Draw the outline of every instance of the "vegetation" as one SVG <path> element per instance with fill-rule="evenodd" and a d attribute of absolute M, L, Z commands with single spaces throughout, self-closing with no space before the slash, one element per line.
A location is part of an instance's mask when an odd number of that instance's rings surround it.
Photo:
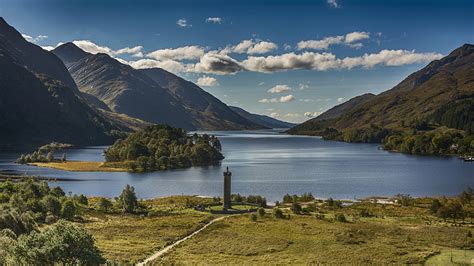
<path fill-rule="evenodd" d="M 86 208 L 87 200 L 85 196 L 76 196 L 66 197 L 64 191 L 58 187 L 50 188 L 46 182 L 37 182 L 31 179 L 26 181 L 14 183 L 10 181 L 0 182 L 0 230 L 1 234 L 0 241 L 0 252 L 1 256 L 0 263 L 25 264 L 47 264 L 60 263 L 71 264 L 75 263 L 84 264 L 95 264 L 103 262 L 100 252 L 95 246 L 91 235 L 82 229 L 60 219 L 75 221 L 81 220 L 81 212 Z M 48 224 L 54 224 L 42 230 L 39 229 Z"/>
<path fill-rule="evenodd" d="M 267 206 L 267 202 L 265 197 L 259 195 L 255 195 L 243 196 L 239 194 L 232 194 L 231 197 L 231 201 L 233 202 L 240 203 L 253 204 L 257 205 L 261 207 L 265 207 Z"/>
<path fill-rule="evenodd" d="M 106 162 L 130 162 L 129 166 L 130 170 L 140 172 L 184 168 L 192 166 L 208 165 L 217 163 L 224 158 L 221 153 L 221 145 L 219 141 L 216 137 L 205 134 L 201 136 L 195 134 L 192 136 L 188 136 L 185 130 L 171 127 L 166 125 L 156 125 L 148 127 L 141 131 L 130 134 L 127 138 L 118 140 L 110 147 L 105 152 L 105 156 Z"/>

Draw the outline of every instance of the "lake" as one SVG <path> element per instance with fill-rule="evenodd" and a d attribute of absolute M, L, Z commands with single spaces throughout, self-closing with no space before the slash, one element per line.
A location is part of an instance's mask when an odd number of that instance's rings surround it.
<path fill-rule="evenodd" d="M 126 184 L 133 185 L 139 197 L 144 198 L 171 195 L 197 195 L 222 196 L 223 177 L 222 173 L 228 166 L 232 174 L 232 191 L 243 195 L 256 194 L 263 195 L 270 201 L 281 200 L 284 194 L 300 194 L 308 191 L 319 198 L 351 199 L 372 196 L 392 196 L 399 193 L 404 193 L 416 196 L 457 195 L 467 186 L 474 186 L 474 163 L 464 162 L 454 157 L 417 156 L 394 153 L 381 150 L 374 144 L 355 144 L 323 140 L 318 137 L 288 135 L 269 130 L 263 131 L 225 131 L 205 132 L 218 136 L 221 141 L 225 158 L 219 166 L 197 167 L 181 170 L 147 173 L 123 173 L 71 172 L 13 164 L 19 153 L 0 153 L 0 171 L 10 171 L 27 174 L 70 179 L 75 181 L 55 182 L 51 185 L 59 185 L 67 192 L 96 196 L 114 197 L 118 195 Z M 102 153 L 105 147 L 86 147 L 88 148 L 66 150 L 68 160 L 103 161 Z"/>

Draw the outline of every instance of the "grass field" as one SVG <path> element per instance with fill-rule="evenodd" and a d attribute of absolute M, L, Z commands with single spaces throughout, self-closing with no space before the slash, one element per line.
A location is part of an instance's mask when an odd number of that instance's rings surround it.
<path fill-rule="evenodd" d="M 109 163 L 99 162 L 75 161 L 68 161 L 64 162 L 49 162 L 43 163 L 39 162 L 33 163 L 27 163 L 30 165 L 41 167 L 51 168 L 56 169 L 67 171 L 88 172 L 128 172 L 127 168 L 122 167 L 119 165 L 114 165 Z"/>
<path fill-rule="evenodd" d="M 426 265 L 473 265 L 474 263 L 474 250 L 456 250 L 458 249 L 450 250 L 446 249 L 441 251 L 440 254 L 431 257 L 426 261 Z M 451 259 L 452 256 L 452 261 Z"/>
<path fill-rule="evenodd" d="M 255 222 L 250 220 L 248 215 L 233 216 L 214 224 L 193 238 L 185 242 L 155 262 L 157 264 L 194 264 L 198 263 L 219 264 L 362 264 L 422 264 L 428 259 L 442 262 L 447 248 L 461 249 L 468 240 L 467 233 L 470 229 L 469 225 L 454 227 L 439 221 L 433 217 L 428 223 L 423 206 L 414 207 L 386 206 L 372 204 L 371 212 L 380 209 L 380 213 L 369 218 L 356 217 L 351 215 L 367 205 L 357 205 L 334 211 L 322 210 L 324 219 L 317 219 L 314 214 L 304 215 L 290 214 L 289 219 L 275 219 L 269 214 Z M 345 223 L 333 221 L 336 213 L 344 213 L 349 221 Z M 455 254 L 455 261 L 460 260 L 459 254 Z M 439 253 L 444 255 L 440 257 L 434 255 Z M 284 210 L 288 215 L 290 210 Z"/>

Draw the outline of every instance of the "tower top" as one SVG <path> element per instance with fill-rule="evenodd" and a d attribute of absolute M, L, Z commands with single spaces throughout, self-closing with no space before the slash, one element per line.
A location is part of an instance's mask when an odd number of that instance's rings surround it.
<path fill-rule="evenodd" d="M 226 167 L 226 171 L 224 173 L 225 176 L 229 176 L 233 174 L 229 171 L 229 167 Z"/>

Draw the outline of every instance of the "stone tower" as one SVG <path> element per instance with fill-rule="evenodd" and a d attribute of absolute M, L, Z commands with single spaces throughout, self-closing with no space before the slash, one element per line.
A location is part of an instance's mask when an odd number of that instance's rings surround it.
<path fill-rule="evenodd" d="M 223 203 L 223 207 L 225 210 L 230 209 L 231 209 L 231 179 L 232 173 L 230 172 L 228 167 L 227 166 L 226 172 L 222 173 L 224 174 L 224 192 Z"/>

